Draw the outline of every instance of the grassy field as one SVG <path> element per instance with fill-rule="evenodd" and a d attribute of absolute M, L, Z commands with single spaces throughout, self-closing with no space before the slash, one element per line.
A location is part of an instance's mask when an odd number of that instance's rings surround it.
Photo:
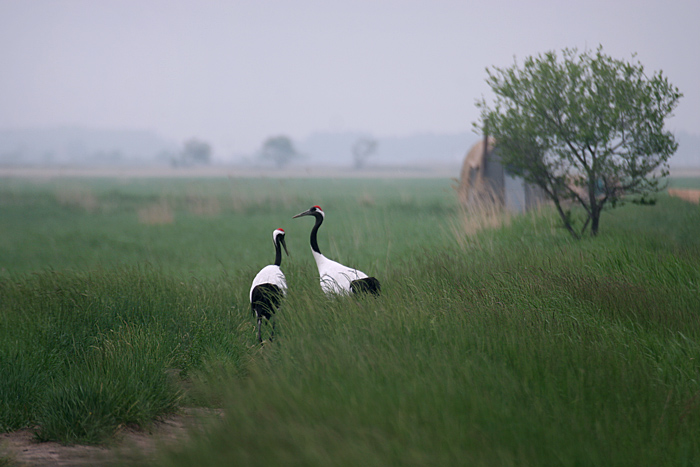
<path fill-rule="evenodd" d="M 0 431 L 33 426 L 40 440 L 100 443 L 125 425 L 141 425 L 184 406 L 224 407 L 225 416 L 180 448 L 159 453 L 161 465 L 674 465 L 700 465 L 700 207 L 662 194 L 655 206 L 626 205 L 603 215 L 599 238 L 573 241 L 548 211 L 491 220 L 461 212 L 448 180 L 189 179 L 165 180 L 62 179 L 40 182 L 3 178 L 0 191 Z M 249 284 L 258 269 L 273 260 L 272 229 L 284 227 L 291 257 L 282 260 L 290 291 L 279 318 L 276 343 L 256 346 L 248 301 Z M 377 276 L 382 282 L 382 297 L 327 299 L 321 293 L 308 243 L 311 220 L 290 218 L 317 203 L 327 212 L 318 242 L 326 255 Z M 677 187 L 695 188 L 699 181 L 684 178 Z"/>
<path fill-rule="evenodd" d="M 677 176 L 670 179 L 668 184 L 670 188 L 679 188 L 696 189 L 700 189 L 700 177 L 691 175 L 687 175 L 683 176 Z"/>

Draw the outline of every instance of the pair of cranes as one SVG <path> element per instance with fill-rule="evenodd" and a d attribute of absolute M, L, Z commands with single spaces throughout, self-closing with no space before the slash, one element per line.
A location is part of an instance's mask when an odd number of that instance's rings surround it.
<path fill-rule="evenodd" d="M 312 216 L 316 219 L 310 235 L 310 241 L 312 252 L 319 272 L 321 288 L 326 295 L 342 294 L 369 293 L 380 295 L 380 285 L 378 280 L 356 269 L 348 267 L 327 258 L 320 252 L 317 240 L 317 233 L 325 217 L 324 211 L 317 205 L 293 217 Z M 250 291 L 250 301 L 252 311 L 256 318 L 257 341 L 262 342 L 261 333 L 262 318 L 270 320 L 286 294 L 287 285 L 285 277 L 280 267 L 282 255 L 281 248 L 288 254 L 285 241 L 285 233 L 283 229 L 276 229 L 273 233 L 273 241 L 276 253 L 274 263 L 263 268 L 254 278 Z M 272 320 L 272 336 L 274 336 L 274 320 Z"/>

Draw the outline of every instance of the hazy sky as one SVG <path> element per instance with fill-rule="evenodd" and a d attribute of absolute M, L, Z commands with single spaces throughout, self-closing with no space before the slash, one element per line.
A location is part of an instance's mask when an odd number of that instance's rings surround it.
<path fill-rule="evenodd" d="M 178 142 L 194 136 L 210 141 L 219 157 L 254 151 L 267 136 L 285 134 L 299 141 L 315 131 L 365 131 L 378 137 L 406 135 L 417 132 L 468 132 L 478 115 L 474 102 L 483 95 L 489 97 L 485 70 L 486 66 L 507 66 L 532 54 L 569 47 L 594 49 L 601 43 L 607 54 L 629 60 L 633 51 L 649 71 L 662 70 L 685 95 L 668 127 L 700 134 L 700 0 L 537 0 L 533 1 L 351 0 L 231 0 L 227 1 L 131 0 L 0 0 L 0 129 L 76 125 L 99 128 L 146 129 Z"/>

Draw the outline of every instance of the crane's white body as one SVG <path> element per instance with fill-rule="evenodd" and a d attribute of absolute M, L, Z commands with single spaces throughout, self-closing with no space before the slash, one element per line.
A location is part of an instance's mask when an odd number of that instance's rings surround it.
<path fill-rule="evenodd" d="M 325 214 L 319 206 L 315 205 L 308 210 L 292 217 L 312 216 L 316 219 L 310 235 L 310 245 L 319 273 L 322 291 L 327 295 L 346 295 L 361 292 L 370 292 L 376 295 L 380 294 L 380 285 L 378 280 L 354 268 L 348 267 L 327 258 L 321 253 L 318 245 L 317 236 L 318 231 L 324 220 Z"/>
<path fill-rule="evenodd" d="M 287 288 L 286 279 L 280 267 L 275 265 L 268 265 L 259 271 L 253 280 L 249 295 L 251 302 L 253 299 L 253 291 L 256 286 L 267 283 L 278 286 L 281 290 L 283 295 L 286 295 Z"/>
<path fill-rule="evenodd" d="M 356 269 L 348 267 L 327 258 L 322 254 L 312 250 L 312 253 L 316 262 L 320 278 L 320 284 L 323 292 L 327 294 L 348 294 L 352 293 L 351 286 L 352 281 L 369 277 L 364 273 Z"/>
<path fill-rule="evenodd" d="M 275 259 L 274 264 L 268 265 L 261 269 L 254 278 L 249 293 L 251 309 L 256 318 L 256 328 L 258 341 L 262 343 L 261 329 L 263 316 L 272 323 L 272 332 L 270 336 L 270 342 L 274 335 L 275 324 L 273 319 L 276 308 L 280 306 L 281 299 L 285 297 L 287 289 L 286 279 L 280 267 L 282 258 L 281 251 L 282 246 L 287 253 L 285 239 L 285 233 L 283 229 L 276 229 L 273 233 L 273 243 L 275 247 Z"/>

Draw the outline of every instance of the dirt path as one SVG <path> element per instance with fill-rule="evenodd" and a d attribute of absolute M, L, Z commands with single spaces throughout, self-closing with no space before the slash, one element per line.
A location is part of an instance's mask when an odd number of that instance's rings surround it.
<path fill-rule="evenodd" d="M 114 442 L 107 446 L 64 445 L 54 442 L 37 442 L 29 429 L 0 434 L 0 465 L 2 460 L 9 459 L 12 466 L 49 466 L 53 467 L 86 466 L 104 466 L 138 460 L 145 461 L 155 455 L 159 446 L 173 445 L 185 441 L 188 436 L 188 428 L 201 423 L 201 417 L 221 414 L 207 409 L 183 409 L 181 414 L 172 415 L 156 423 L 148 430 L 123 429 L 116 437 Z"/>
<path fill-rule="evenodd" d="M 678 197 L 687 201 L 692 202 L 697 204 L 700 203 L 700 190 L 690 189 L 668 189 L 669 195 L 673 196 Z"/>

